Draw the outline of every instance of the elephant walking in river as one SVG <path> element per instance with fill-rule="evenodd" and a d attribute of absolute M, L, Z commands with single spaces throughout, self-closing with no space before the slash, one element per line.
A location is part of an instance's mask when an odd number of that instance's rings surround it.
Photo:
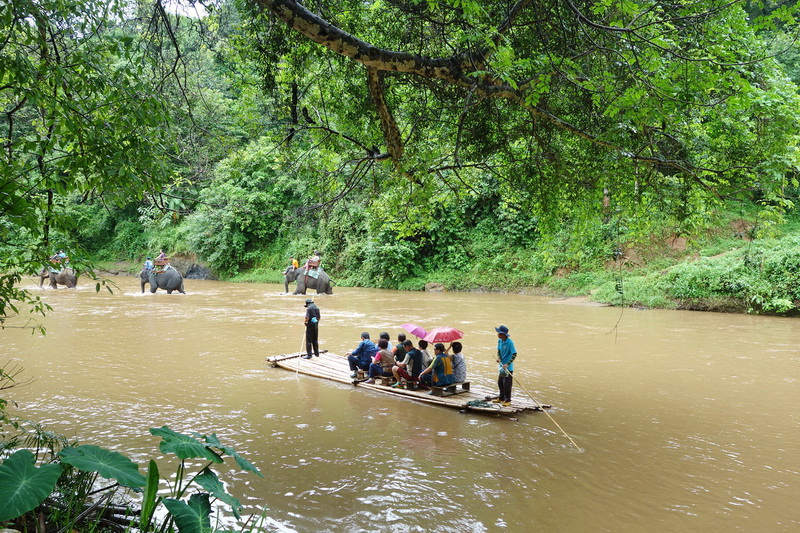
<path fill-rule="evenodd" d="M 297 281 L 297 286 L 293 294 L 306 294 L 307 289 L 317 290 L 317 294 L 333 294 L 331 281 L 328 275 L 325 271 L 320 269 L 307 275 L 305 266 L 293 270 L 285 272 L 285 292 L 289 292 L 288 286 L 290 282 Z M 313 273 L 317 273 L 315 278 Z"/>
<path fill-rule="evenodd" d="M 172 267 L 169 267 L 162 271 L 155 269 L 144 269 L 140 272 L 141 292 L 144 293 L 145 289 L 145 284 L 150 283 L 150 293 L 156 293 L 157 289 L 165 289 L 169 295 L 176 290 L 185 295 L 183 277 L 178 270 Z"/>
<path fill-rule="evenodd" d="M 77 276 L 74 270 L 69 267 L 65 267 L 58 271 L 54 272 L 47 268 L 43 268 L 39 274 L 40 278 L 39 286 L 42 287 L 45 279 L 49 278 L 50 288 L 57 289 L 59 285 L 63 285 L 69 288 L 75 288 L 77 284 Z"/>

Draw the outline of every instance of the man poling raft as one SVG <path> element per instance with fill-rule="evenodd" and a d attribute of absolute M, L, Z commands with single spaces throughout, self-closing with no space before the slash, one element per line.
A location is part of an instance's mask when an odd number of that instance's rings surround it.
<path fill-rule="evenodd" d="M 498 399 L 492 401 L 496 403 L 500 403 L 505 406 L 511 405 L 511 393 L 513 381 L 513 363 L 517 356 L 517 352 L 514 344 L 509 335 L 509 328 L 503 325 L 501 325 L 495 328 L 498 338 L 497 355 L 496 360 L 499 366 L 499 373 L 498 382 L 499 394 Z M 543 412 L 547 415 L 578 451 L 582 451 L 574 441 L 561 427 L 534 397 L 523 386 L 517 379 L 517 383 L 536 405 Z"/>

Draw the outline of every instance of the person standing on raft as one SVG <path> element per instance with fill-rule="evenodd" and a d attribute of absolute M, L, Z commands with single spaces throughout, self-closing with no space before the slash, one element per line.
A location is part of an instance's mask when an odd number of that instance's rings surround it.
<path fill-rule="evenodd" d="M 312 299 L 308 299 L 305 301 L 306 313 L 305 317 L 306 335 L 306 348 L 307 352 L 306 359 L 312 359 L 312 348 L 316 357 L 319 357 L 318 334 L 318 327 L 321 316 L 320 311 Z"/>
<path fill-rule="evenodd" d="M 501 325 L 495 328 L 498 337 L 497 352 L 497 359 L 499 366 L 499 374 L 498 381 L 499 395 L 498 399 L 493 400 L 494 403 L 500 403 L 504 406 L 511 405 L 511 396 L 513 377 L 513 363 L 517 355 L 515 346 L 509 335 L 509 330 L 505 325 Z"/>

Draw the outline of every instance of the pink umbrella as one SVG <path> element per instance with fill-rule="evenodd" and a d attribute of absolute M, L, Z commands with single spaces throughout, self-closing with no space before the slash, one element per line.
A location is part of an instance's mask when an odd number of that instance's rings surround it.
<path fill-rule="evenodd" d="M 450 327 L 435 327 L 422 338 L 429 343 L 444 342 L 449 342 L 463 338 L 463 332 L 457 329 Z"/>
<path fill-rule="evenodd" d="M 421 339 L 428 333 L 421 327 L 412 323 L 406 323 L 401 325 L 402 328 Z"/>

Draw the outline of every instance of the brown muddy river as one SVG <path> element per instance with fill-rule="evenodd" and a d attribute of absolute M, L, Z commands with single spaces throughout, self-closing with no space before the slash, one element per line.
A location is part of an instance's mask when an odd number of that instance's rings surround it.
<path fill-rule="evenodd" d="M 471 383 L 496 387 L 495 325 L 507 324 L 518 349 L 515 377 L 539 402 L 553 405 L 550 414 L 582 449 L 578 452 L 544 413 L 522 413 L 516 421 L 421 404 L 269 367 L 266 356 L 298 351 L 303 344 L 304 297 L 281 294 L 282 286 L 186 280 L 187 295 L 139 294 L 138 279 L 121 277 L 115 294 L 99 293 L 84 279 L 77 290 L 45 290 L 40 294 L 55 308 L 43 321 L 47 336 L 9 328 L 0 332 L 0 346 L 7 358 L 21 363 L 32 384 L 5 393 L 19 404 L 11 413 L 40 422 L 79 441 L 124 452 L 144 467 L 148 458 L 160 458 L 162 472 L 175 470 L 148 429 L 167 425 L 177 431 L 216 434 L 261 470 L 263 479 L 228 466 L 218 471 L 249 514 L 265 511 L 269 531 L 637 532 L 730 531 L 800 531 L 800 319 L 667 311 L 643 311 L 576 305 L 525 295 L 454 293 L 412 293 L 336 287 L 334 296 L 319 296 L 321 347 L 340 354 L 356 347 L 361 332 L 399 334 L 403 323 L 461 328 Z"/>

